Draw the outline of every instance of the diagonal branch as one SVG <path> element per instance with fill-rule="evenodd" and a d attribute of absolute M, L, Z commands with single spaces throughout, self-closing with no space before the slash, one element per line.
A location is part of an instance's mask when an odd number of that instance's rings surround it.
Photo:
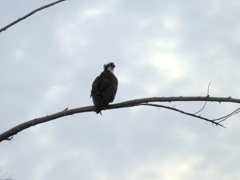
<path fill-rule="evenodd" d="M 34 10 L 22 17 L 16 20 L 11 23 L 0 29 L 0 34 L 3 30 L 4 31 L 14 25 L 27 18 L 37 12 L 47 8 L 54 5 L 64 1 L 67 1 L 65 0 L 60 0 L 56 1 L 52 3 L 48 4 Z"/>
<path fill-rule="evenodd" d="M 236 103 L 240 104 L 240 99 L 237 99 L 229 97 L 212 97 L 208 96 L 202 97 L 201 96 L 185 97 L 179 96 L 181 97 L 155 97 L 136 99 L 110 105 L 104 108 L 104 110 L 134 107 L 132 106 L 146 105 L 146 103 L 157 102 L 164 102 L 183 101 L 187 101 L 185 102 L 192 101 L 196 102 L 198 101 L 219 102 L 219 103 L 224 102 Z M 73 109 L 69 109 L 67 108 L 62 111 L 53 114 L 38 118 L 33 119 L 18 125 L 8 130 L 1 134 L 0 135 L 0 142 L 6 140 L 11 140 L 13 136 L 14 135 L 32 126 L 43 123 L 60 118 L 61 117 L 67 116 L 79 113 L 82 113 L 94 111 L 94 106 L 85 106 L 87 107 L 82 107 Z M 227 115 L 223 117 L 218 119 L 210 120 L 206 118 L 198 116 L 197 115 L 181 111 L 182 110 L 171 109 L 169 106 L 168 110 L 169 109 L 180 112 L 193 117 L 202 119 L 208 121 L 215 124 L 219 126 L 224 126 L 220 123 L 225 120 L 231 116 L 240 112 L 240 108 Z M 162 108 L 166 108 L 166 107 L 161 106 Z M 161 105 L 156 105 L 160 107 Z"/>
<path fill-rule="evenodd" d="M 204 120 L 211 123 L 216 125 L 219 126 L 226 128 L 226 127 L 221 124 L 220 123 L 222 122 L 218 122 L 214 120 L 211 120 L 207 118 L 191 113 L 186 112 L 181 110 L 174 107 L 164 106 L 165 105 L 154 104 L 144 103 L 139 105 L 143 105 L 150 106 L 163 108 L 175 111 L 186 115 L 194 117 L 199 119 Z"/>

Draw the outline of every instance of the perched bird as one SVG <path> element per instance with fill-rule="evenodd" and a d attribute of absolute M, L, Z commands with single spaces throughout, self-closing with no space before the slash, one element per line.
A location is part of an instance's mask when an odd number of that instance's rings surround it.
<path fill-rule="evenodd" d="M 95 111 L 98 115 L 99 112 L 101 115 L 101 110 L 110 103 L 113 102 L 114 99 L 117 91 L 118 85 L 118 81 L 113 71 L 114 71 L 115 66 L 116 65 L 112 62 L 109 63 L 104 65 L 104 69 L 102 73 L 95 79 L 92 85 L 92 88 L 90 98 L 91 96 L 95 107 Z"/>

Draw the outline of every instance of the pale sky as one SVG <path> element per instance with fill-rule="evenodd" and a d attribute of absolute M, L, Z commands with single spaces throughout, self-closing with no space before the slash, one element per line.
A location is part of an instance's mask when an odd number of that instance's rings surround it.
<path fill-rule="evenodd" d="M 94 0 L 78 1 L 68 0 L 37 13 L 0 34 L 0 100 L 0 133 L 31 119 L 48 115 L 62 110 L 92 105 L 90 94 L 92 81 L 103 71 L 103 64 L 114 62 L 116 66 L 115 73 L 119 81 L 119 87 L 114 103 L 137 98 L 171 96 L 206 96 L 208 85 L 211 81 L 210 96 L 216 96 L 240 98 L 239 75 L 240 59 L 240 0 L 206 0 L 198 1 L 182 0 L 104 0 L 98 1 Z M 0 142 L 0 180 L 9 177 L 19 180 L 80 180 L 214 180 L 233 180 L 240 179 L 240 142 L 240 127 L 239 114 L 222 123 L 228 128 L 217 127 L 207 122 L 164 109 L 149 107 L 134 107 L 104 111 L 102 116 L 91 112 L 62 118 L 32 127 L 17 134 L 12 141 Z M 35 1 L 25 0 L 24 2 L 14 0 L 0 2 L 0 28 L 35 9 L 53 1 L 42 0 Z M 227 114 L 240 106 L 236 104 L 224 103 L 208 103 L 201 115 L 211 118 L 216 118 Z M 203 104 L 191 102 L 179 103 L 163 103 L 193 113 L 202 108 Z"/>

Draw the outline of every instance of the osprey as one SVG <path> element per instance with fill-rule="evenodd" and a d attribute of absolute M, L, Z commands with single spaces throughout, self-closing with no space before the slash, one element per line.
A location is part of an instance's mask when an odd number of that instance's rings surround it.
<path fill-rule="evenodd" d="M 114 100 L 117 90 L 118 85 L 118 81 L 116 77 L 113 72 L 115 67 L 115 64 L 112 62 L 109 63 L 104 65 L 104 69 L 102 73 L 95 79 L 92 85 L 92 88 L 90 98 L 91 96 L 95 107 L 95 111 L 98 115 L 99 112 L 101 115 L 101 110 Z"/>

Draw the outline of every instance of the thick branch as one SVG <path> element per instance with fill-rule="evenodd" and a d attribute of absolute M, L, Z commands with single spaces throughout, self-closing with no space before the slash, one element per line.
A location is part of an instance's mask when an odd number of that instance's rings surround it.
<path fill-rule="evenodd" d="M 52 3 L 48 4 L 34 10 L 22 17 L 9 24 L 4 27 L 0 29 L 0 34 L 3 30 L 4 31 L 14 25 L 27 18 L 37 12 L 47 8 L 54 5 L 64 1 L 67 1 L 65 0 L 60 0 L 56 1 Z"/>
<path fill-rule="evenodd" d="M 184 97 L 180 96 L 182 97 L 156 97 L 137 99 L 114 104 L 108 106 L 104 109 L 113 109 L 124 108 L 142 105 L 146 105 L 146 103 L 155 102 L 164 102 L 183 101 L 202 101 L 217 102 L 221 103 L 222 102 L 240 103 L 240 99 L 237 99 L 229 97 L 212 97 L 208 96 L 202 97 Z M 14 135 L 23 130 L 41 123 L 43 123 L 66 116 L 72 115 L 78 113 L 82 113 L 87 112 L 94 111 L 94 106 L 88 106 L 84 107 L 71 109 L 66 108 L 65 110 L 49 115 L 43 117 L 37 118 L 31 120 L 18 125 L 1 134 L 0 135 L 0 142 L 4 140 L 11 140 L 13 136 Z M 220 125 L 219 121 L 218 123 L 214 123 L 217 125 Z M 232 115 L 236 114 L 235 110 Z M 184 115 L 185 114 L 189 115 L 191 113 L 187 114 L 185 111 Z M 225 116 L 223 117 L 229 117 L 229 115 Z M 191 116 L 193 116 L 192 113 Z M 161 106 L 160 104 L 159 107 Z"/>

